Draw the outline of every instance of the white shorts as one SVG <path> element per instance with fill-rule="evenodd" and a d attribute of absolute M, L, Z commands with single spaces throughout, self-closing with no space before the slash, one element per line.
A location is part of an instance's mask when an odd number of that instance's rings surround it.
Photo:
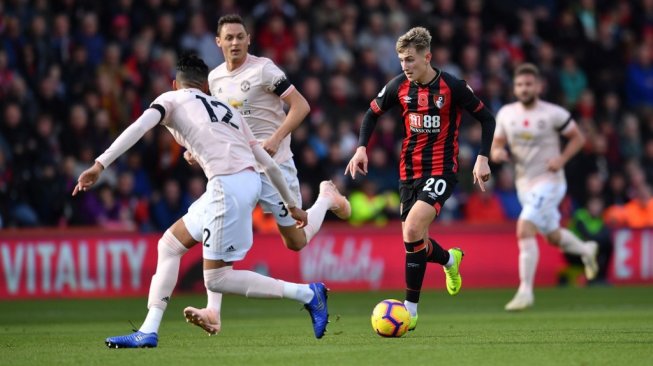
<path fill-rule="evenodd" d="M 252 212 L 259 198 L 261 190 L 261 182 L 259 174 L 252 170 L 245 170 L 232 175 L 216 176 L 208 181 L 205 193 L 190 206 L 187 214 L 183 216 L 184 224 L 193 238 L 203 244 L 203 258 L 228 262 L 242 260 L 251 247 L 253 242 L 252 221 Z"/>
<path fill-rule="evenodd" d="M 562 183 L 543 182 L 524 192 L 518 192 L 518 198 L 523 208 L 519 217 L 520 220 L 526 220 L 532 222 L 542 234 L 549 234 L 559 228 L 561 216 L 559 210 L 559 206 L 566 192 L 566 184 Z"/>
<path fill-rule="evenodd" d="M 278 225 L 283 227 L 296 226 L 295 220 L 291 217 L 278 192 L 265 174 L 261 173 L 261 179 L 262 185 L 261 196 L 259 201 L 265 213 L 272 213 Z M 288 186 L 290 190 L 294 195 L 297 202 L 297 207 L 302 207 L 300 188 L 299 181 L 297 177 L 297 170 L 292 158 L 279 165 Z"/>

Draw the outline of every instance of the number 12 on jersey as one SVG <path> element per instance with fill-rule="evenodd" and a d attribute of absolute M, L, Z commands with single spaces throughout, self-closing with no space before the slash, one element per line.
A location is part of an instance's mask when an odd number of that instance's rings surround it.
<path fill-rule="evenodd" d="M 224 104 L 218 101 L 207 101 L 207 99 L 200 95 L 196 95 L 196 98 L 201 100 L 208 113 L 210 118 L 212 122 L 219 122 L 221 121 L 228 124 L 234 128 L 239 129 L 237 125 L 231 122 L 232 117 L 233 119 L 233 114 L 229 108 Z M 217 110 L 219 113 L 218 107 L 223 107 L 225 110 L 224 116 L 221 119 L 217 117 L 216 112 Z M 216 109 L 214 112 L 214 108 Z"/>

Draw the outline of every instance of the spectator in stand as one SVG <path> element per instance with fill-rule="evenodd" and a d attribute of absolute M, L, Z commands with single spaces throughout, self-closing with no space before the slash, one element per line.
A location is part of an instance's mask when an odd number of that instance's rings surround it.
<path fill-rule="evenodd" d="M 206 21 L 203 13 L 196 13 L 191 16 L 188 30 L 182 35 L 180 43 L 182 49 L 187 50 L 195 50 L 201 58 L 205 60 L 210 69 L 213 69 L 224 61 L 222 54 L 218 49 L 215 43 L 215 37 L 208 29 L 206 25 Z"/>
<path fill-rule="evenodd" d="M 563 59 L 562 69 L 560 75 L 560 81 L 564 97 L 564 103 L 568 109 L 573 110 L 575 107 L 582 93 L 588 85 L 586 76 L 582 70 L 578 68 L 576 59 L 571 55 L 566 55 Z"/>
<path fill-rule="evenodd" d="M 646 176 L 646 180 L 649 185 L 653 185 L 653 137 L 645 142 L 643 155 L 641 161 L 642 168 Z"/>
<path fill-rule="evenodd" d="M 258 43 L 261 49 L 261 53 L 268 56 L 276 64 L 283 64 L 285 54 L 295 48 L 296 43 L 292 32 L 281 15 L 273 15 L 271 18 L 267 19 L 257 35 Z"/>
<path fill-rule="evenodd" d="M 399 206 L 400 202 L 398 193 L 395 191 L 390 191 L 380 192 L 377 187 L 374 181 L 370 179 L 364 179 L 360 184 L 360 189 L 353 190 L 348 198 L 352 208 L 352 214 L 348 222 L 356 227 L 368 223 L 372 223 L 378 226 L 383 226 L 388 222 L 389 218 L 398 218 L 399 214 Z"/>
<path fill-rule="evenodd" d="M 501 200 L 494 190 L 493 183 L 488 182 L 485 191 L 473 191 L 468 198 L 464 210 L 464 218 L 466 222 L 480 224 L 498 224 L 508 221 L 503 209 Z"/>
<path fill-rule="evenodd" d="M 13 70 L 8 67 L 8 60 L 7 53 L 4 49 L 0 49 L 0 99 L 4 99 L 8 94 L 13 80 L 15 76 Z"/>
<path fill-rule="evenodd" d="M 495 192 L 499 200 L 500 200 L 504 215 L 509 220 L 518 220 L 522 207 L 519 201 L 515 185 L 514 170 L 509 166 L 504 164 L 497 173 L 497 180 Z"/>
<path fill-rule="evenodd" d="M 100 32 L 97 14 L 90 12 L 84 15 L 82 19 L 82 23 L 80 31 L 76 38 L 77 38 L 77 43 L 85 49 L 88 56 L 88 61 L 92 67 L 96 67 L 101 61 L 102 56 L 104 53 L 105 41 L 104 37 Z"/>
<path fill-rule="evenodd" d="M 627 102 L 630 107 L 634 108 L 649 107 L 653 107 L 653 51 L 645 45 L 641 45 L 637 49 L 633 59 L 627 67 L 627 76 L 626 86 Z"/>
<path fill-rule="evenodd" d="M 154 227 L 158 231 L 164 231 L 187 212 L 190 206 L 190 202 L 182 196 L 181 189 L 178 181 L 169 178 L 164 184 L 162 196 L 154 201 L 150 210 Z"/>
<path fill-rule="evenodd" d="M 147 198 L 139 198 L 134 191 L 134 177 L 130 171 L 123 171 L 118 176 L 118 180 L 116 192 L 116 199 L 120 208 L 120 218 L 131 223 L 136 227 L 142 230 L 148 230 L 149 217 L 150 215 Z"/>
<path fill-rule="evenodd" d="M 616 226 L 623 226 L 635 229 L 649 228 L 653 227 L 653 194 L 649 185 L 641 185 L 635 189 L 635 197 L 623 206 L 611 206 L 607 211 L 605 215 L 605 220 L 610 224 Z"/>

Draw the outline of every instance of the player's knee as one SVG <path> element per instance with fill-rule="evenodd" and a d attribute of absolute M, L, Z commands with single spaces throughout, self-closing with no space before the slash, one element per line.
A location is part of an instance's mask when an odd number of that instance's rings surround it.
<path fill-rule="evenodd" d="M 307 244 L 306 240 L 305 239 L 297 238 L 284 238 L 284 243 L 287 249 L 298 252 L 299 251 L 303 249 Z"/>
<path fill-rule="evenodd" d="M 297 228 L 280 227 L 280 231 L 284 245 L 289 249 L 293 251 L 300 251 L 306 246 L 308 242 L 305 234 L 303 230 L 295 229 Z"/>
<path fill-rule="evenodd" d="M 204 271 L 204 281 L 205 287 L 209 290 L 213 292 L 217 292 L 222 293 L 228 292 L 225 286 L 228 281 L 228 277 L 232 270 L 234 269 L 230 266 L 217 269 L 207 270 Z"/>
<path fill-rule="evenodd" d="M 420 227 L 417 225 L 412 225 L 406 224 L 404 228 L 403 239 L 407 242 L 412 242 L 417 241 L 424 238 L 424 229 Z"/>
<path fill-rule="evenodd" d="M 167 230 L 160 239 L 157 246 L 157 251 L 159 256 L 183 256 L 188 250 L 172 233 L 170 230 Z"/>
<path fill-rule="evenodd" d="M 536 230 L 535 226 L 531 223 L 527 221 L 521 220 L 519 220 L 517 226 L 517 238 L 520 239 L 525 239 L 533 237 L 536 235 Z"/>
<path fill-rule="evenodd" d="M 548 241 L 548 242 L 554 245 L 559 245 L 561 240 L 561 235 L 560 230 L 556 230 L 546 234 L 546 237 Z"/>

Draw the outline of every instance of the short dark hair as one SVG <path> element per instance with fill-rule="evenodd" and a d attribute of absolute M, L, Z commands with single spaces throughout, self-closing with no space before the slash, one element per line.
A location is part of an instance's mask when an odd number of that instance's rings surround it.
<path fill-rule="evenodd" d="M 179 59 L 176 66 L 177 73 L 176 74 L 176 79 L 180 82 L 185 82 L 193 84 L 201 85 L 207 81 L 209 72 L 209 69 L 203 60 L 193 53 L 184 53 Z"/>
<path fill-rule="evenodd" d="M 228 14 L 219 18 L 218 22 L 217 31 L 217 36 L 220 36 L 221 28 L 222 30 L 223 25 L 228 24 L 240 24 L 245 28 L 245 32 L 247 32 L 247 30 L 245 26 L 245 24 L 241 16 L 237 14 Z"/>
<path fill-rule="evenodd" d="M 532 75 L 537 78 L 539 78 L 540 74 L 539 70 L 536 65 L 535 65 L 531 63 L 525 63 L 520 65 L 515 69 L 514 74 L 515 79 L 517 76 L 524 75 Z"/>

